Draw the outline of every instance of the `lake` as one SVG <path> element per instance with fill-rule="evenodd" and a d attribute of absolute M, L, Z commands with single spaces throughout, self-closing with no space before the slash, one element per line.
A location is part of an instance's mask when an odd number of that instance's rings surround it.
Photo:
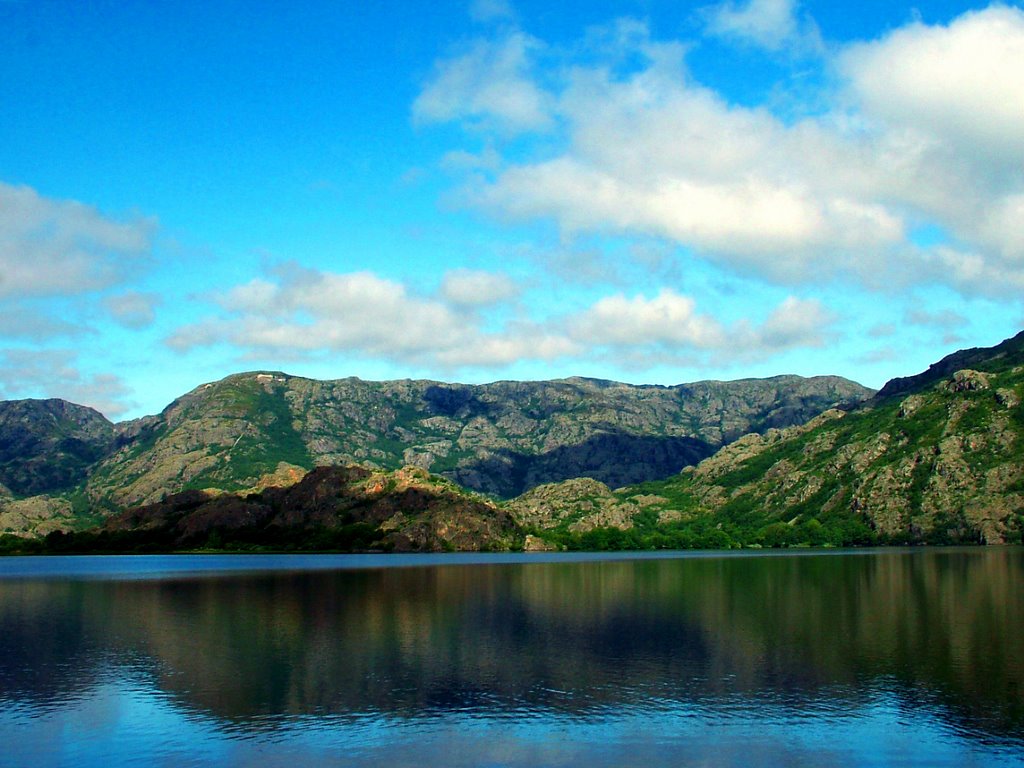
<path fill-rule="evenodd" d="M 684 553 L 649 555 L 457 555 L 163 556 L 0 559 L 0 761 L 7 766 L 580 766 L 751 766 L 1024 765 L 1024 548 L 834 552 Z"/>

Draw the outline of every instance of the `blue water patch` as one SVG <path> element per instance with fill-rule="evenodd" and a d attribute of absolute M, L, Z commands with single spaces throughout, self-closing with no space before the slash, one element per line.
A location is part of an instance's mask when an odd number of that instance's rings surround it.
<path fill-rule="evenodd" d="M 510 766 L 995 766 L 1024 765 L 1024 549 L 950 549 L 765 552 L 75 557 L 0 559 L 0 722 L 2 766 L 230 766 Z"/>

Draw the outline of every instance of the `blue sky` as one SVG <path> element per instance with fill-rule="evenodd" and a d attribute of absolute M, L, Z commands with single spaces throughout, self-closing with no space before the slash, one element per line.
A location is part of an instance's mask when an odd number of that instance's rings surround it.
<path fill-rule="evenodd" d="M 242 370 L 272 369 L 321 378 L 428 378 L 469 382 L 587 376 L 661 384 L 789 373 L 844 375 L 876 388 L 891 376 L 911 374 L 956 348 L 997 343 L 1024 325 L 1024 11 L 1021 4 L 751 1 L 723 2 L 451 2 L 143 3 L 0 1 L 0 398 L 61 397 L 95 406 L 114 419 L 153 413 L 193 386 Z"/>

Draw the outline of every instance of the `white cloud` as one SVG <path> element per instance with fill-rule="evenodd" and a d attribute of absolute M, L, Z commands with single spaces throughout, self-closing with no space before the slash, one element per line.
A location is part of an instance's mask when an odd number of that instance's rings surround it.
<path fill-rule="evenodd" d="M 778 51 L 786 47 L 791 53 L 807 50 L 817 51 L 821 49 L 821 40 L 817 28 L 810 21 L 797 19 L 797 3 L 793 0 L 749 0 L 740 6 L 731 1 L 705 9 L 708 31 L 713 35 L 737 39 L 755 44 L 771 51 Z"/>
<path fill-rule="evenodd" d="M 978 240 L 997 252 L 1006 262 L 1018 265 L 1024 263 L 1024 226 L 1020 226 L 1024 219 L 1024 193 L 1007 195 L 990 206 L 985 217 L 978 224 Z"/>
<path fill-rule="evenodd" d="M 227 315 L 180 328 L 167 341 L 173 348 L 184 351 L 194 347 L 226 343 L 252 353 L 309 355 L 327 352 L 357 354 L 410 364 L 429 364 L 448 368 L 503 365 L 521 359 L 549 359 L 569 349 L 531 328 L 528 333 L 483 332 L 479 316 L 464 313 L 465 308 L 480 310 L 516 296 L 518 289 L 507 276 L 468 270 L 455 271 L 445 276 L 440 299 L 423 298 L 410 292 L 404 285 L 367 272 L 336 274 L 291 267 L 278 271 L 273 280 L 257 279 L 229 291 L 219 300 Z"/>
<path fill-rule="evenodd" d="M 894 31 L 880 40 L 853 46 L 840 55 L 839 63 L 867 112 L 895 125 L 907 126 L 951 142 L 970 154 L 986 154 L 1019 162 L 1024 152 L 1024 22 L 1024 10 L 996 4 L 980 11 L 966 13 L 947 26 L 928 26 L 919 22 Z"/>
<path fill-rule="evenodd" d="M 658 237 L 700 249 L 706 255 L 786 281 L 799 281 L 836 268 L 871 278 L 877 265 L 863 262 L 864 251 L 881 255 L 904 239 L 904 224 L 898 215 L 835 179 L 835 162 L 856 163 L 858 150 L 810 122 L 789 128 L 763 110 L 731 107 L 711 91 L 685 83 L 677 51 L 656 50 L 649 68 L 619 82 L 604 71 L 579 72 L 560 102 L 571 130 L 572 150 L 551 160 L 510 166 L 492 182 L 478 180 L 466 192 L 463 200 L 514 220 L 553 216 L 567 234 L 594 232 Z M 818 265 L 824 252 L 831 260 L 828 265 Z"/>
<path fill-rule="evenodd" d="M 224 307 L 241 313 L 241 320 L 234 325 L 233 341 L 244 346 L 271 349 L 315 350 L 320 348 L 353 350 L 386 357 L 432 349 L 464 334 L 462 320 L 444 304 L 409 295 L 404 286 L 366 272 L 336 274 L 294 269 L 282 275 L 279 283 L 257 280 L 231 291 L 224 299 Z"/>
<path fill-rule="evenodd" d="M 458 269 L 447 272 L 443 277 L 440 290 L 441 297 L 449 304 L 456 307 L 475 308 L 490 306 L 507 302 L 517 297 L 521 291 L 513 279 L 505 274 L 467 269 Z"/>
<path fill-rule="evenodd" d="M 541 46 L 539 41 L 519 31 L 513 31 L 497 41 L 476 40 L 459 56 L 437 63 L 433 76 L 413 104 L 413 118 L 419 122 L 462 121 L 471 126 L 494 129 L 503 134 L 511 134 L 531 130 L 547 130 L 551 124 L 549 96 L 530 79 L 531 57 Z"/>
<path fill-rule="evenodd" d="M 692 298 L 680 295 L 669 289 L 663 289 L 654 299 L 648 299 L 642 296 L 627 297 L 619 294 L 601 299 L 593 306 L 571 321 L 573 338 L 598 346 L 639 346 L 651 344 L 703 348 L 721 348 L 727 333 L 715 319 L 696 313 L 696 303 Z"/>
<path fill-rule="evenodd" d="M 148 253 L 155 225 L 153 220 L 138 218 L 122 223 L 108 218 L 92 207 L 73 201 L 48 199 L 27 186 L 15 186 L 0 182 L 0 298 L 14 296 L 76 295 L 108 287 L 120 280 L 138 259 Z"/>
<path fill-rule="evenodd" d="M 653 298 L 616 294 L 597 299 L 588 309 L 540 318 L 518 317 L 492 330 L 484 303 L 468 304 L 470 298 L 488 296 L 493 306 L 513 295 L 501 276 L 467 270 L 449 274 L 438 299 L 415 296 L 403 285 L 369 273 L 332 274 L 291 267 L 277 271 L 270 279 L 255 280 L 232 289 L 219 299 L 226 315 L 181 328 L 167 340 L 178 351 L 221 344 L 232 346 L 245 356 L 319 357 L 324 354 L 352 354 L 448 371 L 498 368 L 526 361 L 587 361 L 613 351 L 635 368 L 646 368 L 689 355 L 694 365 L 725 364 L 743 359 L 764 358 L 790 348 L 818 345 L 832 318 L 817 302 L 787 299 L 759 325 L 744 320 L 728 326 L 698 311 L 694 299 L 666 289 Z M 463 293 L 476 284 L 478 293 Z"/>
<path fill-rule="evenodd" d="M 82 373 L 77 364 L 77 353 L 70 350 L 46 350 L 0 349 L 0 397 L 7 399 L 34 397 L 58 397 L 75 403 L 92 407 L 112 419 L 118 418 L 133 406 L 129 399 L 130 390 L 118 375 L 106 373 L 87 375 Z"/>
<path fill-rule="evenodd" d="M 823 199 L 796 184 L 790 186 L 765 178 L 739 176 L 713 183 L 684 177 L 660 177 L 654 174 L 632 176 L 589 165 L 573 158 L 560 158 L 553 161 L 510 169 L 494 182 L 471 192 L 480 205 L 515 219 L 554 215 L 566 233 L 598 232 L 660 237 L 698 248 L 725 261 L 751 266 L 774 278 L 790 282 L 812 277 L 821 267 L 846 269 L 868 278 L 875 265 L 862 263 L 856 256 L 871 249 L 886 249 L 902 241 L 903 223 L 881 206 L 841 197 Z M 834 260 L 826 266 L 816 264 L 823 250 Z"/>
<path fill-rule="evenodd" d="M 892 291 L 918 284 L 947 284 L 965 295 L 1007 296 L 1024 285 L 1024 130 L 1024 11 L 997 5 L 941 26 L 911 25 L 874 42 L 839 50 L 834 63 L 846 79 L 821 96 L 822 103 L 836 105 L 832 111 L 797 120 L 782 120 L 763 107 L 736 105 L 690 79 L 685 66 L 686 45 L 651 41 L 642 23 L 616 25 L 630 32 L 602 37 L 608 50 L 586 47 L 587 57 L 576 61 L 577 49 L 564 53 L 564 74 L 558 87 L 531 82 L 536 101 L 553 105 L 544 126 L 557 128 L 553 141 L 526 160 L 506 156 L 489 177 L 468 171 L 460 200 L 508 221 L 550 219 L 557 223 L 567 242 L 591 234 L 660 239 L 688 250 L 690 257 L 711 260 L 738 274 L 793 285 L 851 279 L 872 290 Z M 718 6 L 721 19 L 762 23 L 767 43 L 800 29 L 792 3 L 755 2 L 742 6 Z M 920 226 L 934 226 L 949 234 L 948 240 L 924 248 L 913 243 L 912 235 Z M 454 110 L 435 112 L 435 119 L 465 119 L 467 112 Z"/>
<path fill-rule="evenodd" d="M 539 325 L 528 323 L 518 323 L 497 334 L 482 334 L 469 346 L 455 347 L 440 351 L 437 359 L 442 366 L 456 369 L 469 367 L 478 368 L 493 368 L 506 366 L 526 360 L 551 361 L 561 359 L 577 358 L 585 351 L 582 346 L 557 331 L 547 331 Z"/>
<path fill-rule="evenodd" d="M 889 135 L 899 135 L 921 148 L 918 161 L 934 169 L 930 178 L 914 173 L 915 184 L 920 192 L 904 191 L 906 197 L 953 232 L 961 245 L 937 249 L 928 259 L 950 271 L 951 282 L 965 292 L 995 292 L 1019 289 L 1024 282 L 1024 239 L 1020 225 L 1024 209 L 1024 51 L 1024 10 L 995 4 L 980 11 L 966 13 L 945 26 L 909 25 L 873 42 L 853 46 L 840 55 L 838 63 L 863 114 Z"/>
<path fill-rule="evenodd" d="M 983 295 L 1005 298 L 1019 298 L 1024 288 L 1024 265 L 1005 263 L 990 253 L 960 249 L 944 245 L 939 245 L 921 253 L 920 264 L 921 276 L 932 276 L 932 282 L 944 282 L 965 295 Z"/>
<path fill-rule="evenodd" d="M 694 298 L 681 295 L 669 289 L 663 289 L 652 300 L 640 295 L 629 298 L 621 294 L 604 298 L 569 321 L 572 338 L 583 345 L 628 351 L 634 366 L 646 358 L 648 365 L 686 353 L 693 363 L 712 352 L 717 362 L 765 358 L 789 349 L 822 346 L 827 329 L 835 320 L 817 301 L 788 297 L 758 326 L 745 319 L 728 327 L 711 316 L 698 313 Z"/>

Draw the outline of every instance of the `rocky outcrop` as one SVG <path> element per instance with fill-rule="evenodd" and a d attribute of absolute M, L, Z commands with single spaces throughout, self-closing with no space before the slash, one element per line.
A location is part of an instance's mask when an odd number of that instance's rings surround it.
<path fill-rule="evenodd" d="M 637 504 L 625 504 L 603 483 L 587 478 L 578 478 L 561 483 L 541 485 L 507 503 L 507 509 L 517 523 L 528 528 L 549 528 L 563 524 L 574 532 L 585 532 L 596 527 L 612 527 L 624 530 L 632 527 L 632 517 L 638 509 Z"/>
<path fill-rule="evenodd" d="M 523 550 L 525 552 L 548 552 L 559 551 L 558 547 L 542 538 L 532 534 L 525 535 Z"/>
<path fill-rule="evenodd" d="M 68 531 L 74 529 L 78 523 L 71 504 L 63 499 L 42 495 L 20 499 L 7 499 L 0 502 L 0 534 L 7 534 L 32 537 L 44 536 L 54 531 Z"/>

